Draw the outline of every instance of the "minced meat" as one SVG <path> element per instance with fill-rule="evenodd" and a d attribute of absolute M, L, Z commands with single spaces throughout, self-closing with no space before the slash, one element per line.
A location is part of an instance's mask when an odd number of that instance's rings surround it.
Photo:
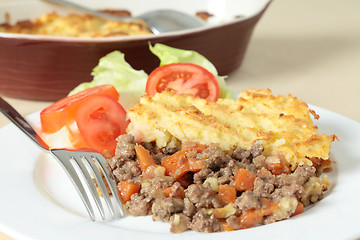
<path fill-rule="evenodd" d="M 154 165 L 144 170 L 140 164 L 136 154 L 134 137 L 130 135 L 123 135 L 118 138 L 118 143 L 115 154 L 107 159 L 113 177 L 117 182 L 126 181 L 140 185 L 140 190 L 132 195 L 124 205 L 130 215 L 137 216 L 152 215 L 154 221 L 164 221 L 170 223 L 170 232 L 179 233 L 190 229 L 199 232 L 214 232 L 234 230 L 257 226 L 270 223 L 289 218 L 300 211 L 302 206 L 306 206 L 322 199 L 329 185 L 326 177 L 320 178 L 316 166 L 303 165 L 298 167 L 293 172 L 273 170 L 267 166 L 266 159 L 263 146 L 259 143 L 255 143 L 250 149 L 237 148 L 232 152 L 223 152 L 218 145 L 201 146 L 197 148 L 195 143 L 187 144 L 189 150 L 179 144 L 174 144 L 170 147 L 159 148 L 153 143 L 141 143 L 153 159 Z M 247 172 L 250 179 L 245 188 L 238 186 L 239 180 L 237 175 L 240 170 Z M 169 164 L 180 164 L 176 170 L 167 169 L 164 162 L 174 158 Z M 257 217 L 255 222 L 249 222 L 249 214 Z M 185 172 L 181 172 L 185 167 L 189 168 Z M 177 153 L 181 157 L 173 158 Z M 228 192 L 223 191 L 230 188 Z M 190 149 L 189 146 L 196 146 Z M 278 158 L 281 156 L 272 156 Z"/>

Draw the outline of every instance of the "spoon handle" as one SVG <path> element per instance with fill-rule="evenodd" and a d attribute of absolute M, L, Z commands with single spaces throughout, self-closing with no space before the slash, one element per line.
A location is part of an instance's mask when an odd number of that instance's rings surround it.
<path fill-rule="evenodd" d="M 32 127 L 12 106 L 1 97 L 0 98 L 0 111 L 10 120 L 21 130 L 34 142 L 43 149 L 48 150 L 49 150 L 49 146 L 44 142 Z"/>

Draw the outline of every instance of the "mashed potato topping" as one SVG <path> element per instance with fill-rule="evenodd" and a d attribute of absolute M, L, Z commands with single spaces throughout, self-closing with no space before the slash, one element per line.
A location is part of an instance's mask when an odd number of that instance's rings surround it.
<path fill-rule="evenodd" d="M 151 142 L 155 141 L 158 147 L 170 146 L 174 140 L 198 142 L 202 144 L 216 143 L 225 151 L 231 151 L 238 146 L 248 149 L 257 141 L 263 145 L 265 155 L 281 154 L 290 165 L 292 169 L 305 164 L 312 165 L 311 158 L 324 159 L 329 159 L 330 144 L 337 137 L 333 135 L 319 134 L 312 120 L 311 115 L 317 120 L 318 116 L 310 109 L 307 104 L 292 96 L 273 95 L 269 89 L 249 89 L 240 93 L 237 100 L 227 99 L 220 99 L 216 102 L 207 102 L 206 100 L 185 95 L 176 95 L 170 91 L 164 92 L 151 97 L 144 95 L 136 105 L 128 110 L 128 115 L 131 121 L 127 131 L 134 135 L 142 137 L 141 141 Z"/>
<path fill-rule="evenodd" d="M 91 38 L 136 35 L 151 34 L 151 31 L 149 30 L 145 21 L 139 19 L 129 22 L 104 19 L 95 16 L 87 15 L 70 14 L 66 16 L 60 16 L 55 12 L 44 14 L 40 17 L 33 20 L 28 20 L 20 21 L 13 25 L 7 23 L 3 24 L 0 24 L 0 32 L 26 34 L 71 37 L 87 37 Z"/>

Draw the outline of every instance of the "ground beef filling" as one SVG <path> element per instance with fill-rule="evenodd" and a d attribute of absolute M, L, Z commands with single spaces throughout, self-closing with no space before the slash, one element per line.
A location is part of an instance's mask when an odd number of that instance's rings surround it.
<path fill-rule="evenodd" d="M 107 159 L 113 178 L 117 181 L 120 193 L 122 194 L 121 183 L 125 182 L 137 186 L 134 191 L 129 194 L 128 198 L 121 198 L 129 214 L 133 216 L 152 215 L 153 220 L 170 222 L 170 232 L 179 233 L 190 229 L 199 232 L 211 232 L 228 231 L 247 228 L 262 225 L 289 218 L 303 211 L 303 207 L 322 199 L 329 185 L 326 177 L 319 177 L 320 171 L 314 166 L 303 165 L 298 167 L 293 172 L 280 156 L 264 156 L 261 144 L 254 144 L 249 151 L 238 147 L 231 153 L 225 153 L 216 145 L 205 146 L 192 143 L 173 145 L 178 147 L 160 149 L 152 143 L 143 143 L 142 145 L 148 152 L 153 160 L 153 164 L 147 167 L 139 163 L 133 135 L 123 135 L 119 137 L 115 155 Z M 168 168 L 177 163 L 180 170 Z M 181 171 L 185 165 L 187 170 Z"/>

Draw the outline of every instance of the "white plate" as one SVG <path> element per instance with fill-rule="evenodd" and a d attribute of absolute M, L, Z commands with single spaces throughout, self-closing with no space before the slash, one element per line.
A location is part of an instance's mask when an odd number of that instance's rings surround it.
<path fill-rule="evenodd" d="M 331 152 L 334 163 L 335 169 L 330 175 L 333 187 L 330 193 L 322 200 L 302 214 L 287 220 L 259 227 L 231 232 L 206 234 L 189 231 L 181 234 L 169 234 L 169 225 L 161 222 L 153 222 L 150 217 L 127 217 L 111 223 L 90 221 L 75 191 L 55 160 L 43 153 L 14 126 L 10 125 L 0 129 L 0 159 L 1 163 L 0 172 L 0 230 L 17 239 L 56 240 L 88 239 L 86 240 L 113 239 L 216 239 L 283 239 L 355 239 L 360 237 L 360 231 L 358 220 L 360 213 L 359 201 L 360 191 L 360 124 L 354 121 L 337 114 L 317 107 L 313 107 L 320 116 L 320 120 L 315 123 L 319 126 L 319 131 L 329 134 L 335 133 L 340 140 L 333 143 Z M 33 123 L 38 122 L 38 112 L 27 118 Z"/>

